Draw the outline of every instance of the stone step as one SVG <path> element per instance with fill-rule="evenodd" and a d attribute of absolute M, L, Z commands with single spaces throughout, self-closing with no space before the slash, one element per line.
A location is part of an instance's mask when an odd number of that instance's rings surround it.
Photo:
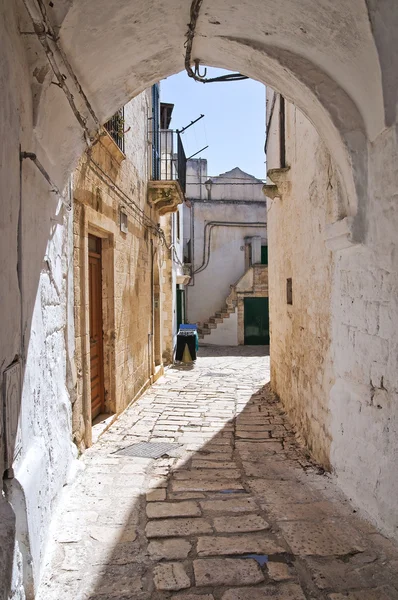
<path fill-rule="evenodd" d="M 209 323 L 222 323 L 223 319 L 222 317 L 210 317 L 208 320 Z"/>
<path fill-rule="evenodd" d="M 209 335 L 211 332 L 211 330 L 207 329 L 198 329 L 198 335 L 203 337 L 205 335 Z"/>

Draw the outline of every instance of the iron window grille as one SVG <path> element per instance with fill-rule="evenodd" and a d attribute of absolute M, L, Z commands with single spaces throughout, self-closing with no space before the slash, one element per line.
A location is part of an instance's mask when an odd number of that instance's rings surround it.
<path fill-rule="evenodd" d="M 106 122 L 104 126 L 115 142 L 121 151 L 124 153 L 125 149 L 124 136 L 125 129 L 124 110 L 124 106 L 112 117 Z"/>

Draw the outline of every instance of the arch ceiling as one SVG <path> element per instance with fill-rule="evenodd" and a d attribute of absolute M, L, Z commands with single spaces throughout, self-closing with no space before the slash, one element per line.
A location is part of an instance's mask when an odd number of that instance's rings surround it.
<path fill-rule="evenodd" d="M 192 55 L 204 64 L 239 71 L 274 88 L 298 106 L 313 123 L 328 146 L 339 170 L 347 198 L 347 214 L 355 214 L 358 200 L 366 193 L 367 167 L 367 146 L 385 127 L 386 113 L 389 120 L 394 110 L 391 85 L 391 59 L 388 63 L 390 71 L 382 72 L 380 66 L 386 63 L 382 39 L 388 27 L 390 10 L 394 14 L 393 1 L 385 0 L 381 8 L 374 0 L 352 0 L 211 0 L 204 0 L 198 20 Z M 48 16 L 78 79 L 102 123 L 122 105 L 153 83 L 184 69 L 184 45 L 190 10 L 190 0 L 58 0 L 52 7 L 45 3 Z M 36 95 L 35 124 L 38 141 L 48 157 L 57 157 L 58 179 L 64 178 L 83 149 L 82 133 L 61 90 L 50 83 L 51 72 Z M 43 59 L 42 69 L 46 63 L 41 47 L 36 53 Z M 23 0 L 32 5 L 38 0 Z"/>

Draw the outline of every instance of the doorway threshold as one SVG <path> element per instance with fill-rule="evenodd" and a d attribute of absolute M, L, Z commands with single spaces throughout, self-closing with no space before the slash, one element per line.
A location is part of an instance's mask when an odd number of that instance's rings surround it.
<path fill-rule="evenodd" d="M 96 443 L 101 435 L 108 429 L 117 418 L 117 414 L 112 414 L 100 413 L 94 420 L 92 424 L 92 444 Z"/>

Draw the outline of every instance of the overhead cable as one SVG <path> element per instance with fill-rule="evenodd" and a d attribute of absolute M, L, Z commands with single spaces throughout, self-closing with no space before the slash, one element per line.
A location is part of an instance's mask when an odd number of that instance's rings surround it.
<path fill-rule="evenodd" d="M 193 41 L 195 36 L 197 23 L 199 17 L 201 6 L 204 0 L 193 0 L 190 9 L 190 21 L 186 35 L 186 40 L 184 45 L 186 49 L 185 58 L 185 68 L 188 76 L 196 81 L 203 83 L 228 82 L 248 79 L 248 77 L 239 73 L 228 73 L 228 74 L 213 78 L 206 78 L 207 70 L 206 68 L 203 74 L 200 74 L 200 59 L 195 59 L 192 61 L 192 51 Z M 191 65 L 193 61 L 196 66 L 193 70 Z"/>
<path fill-rule="evenodd" d="M 35 153 L 20 151 L 20 157 L 21 161 L 24 159 L 28 159 L 32 161 L 44 177 L 51 187 L 51 192 L 54 192 L 59 198 L 68 211 L 72 210 L 71 209 L 71 203 L 67 201 L 62 193 L 56 184 L 52 180 L 50 176 L 42 164 L 37 157 Z"/>
<path fill-rule="evenodd" d="M 141 224 L 150 230 L 165 242 L 166 240 L 163 230 L 159 227 L 157 223 L 150 218 L 145 213 L 133 199 L 124 192 L 89 154 L 87 153 L 88 166 L 91 168 L 98 178 L 102 181 L 122 200 L 123 204 L 132 210 L 134 214 L 134 218 Z"/>
<path fill-rule="evenodd" d="M 47 16 L 45 6 L 42 0 L 23 0 L 24 4 L 32 22 L 34 30 L 43 48 L 51 68 L 57 80 L 56 85 L 62 89 L 73 112 L 85 135 L 85 140 L 88 146 L 90 146 L 97 132 L 92 133 L 87 125 L 87 120 L 78 108 L 72 92 L 69 88 L 67 81 L 67 77 L 62 73 L 55 56 L 49 40 L 50 40 L 54 48 L 61 58 L 77 90 L 96 126 L 98 130 L 101 125 L 71 66 L 67 57 L 62 48 L 51 24 Z"/>
<path fill-rule="evenodd" d="M 262 227 L 267 228 L 267 222 L 238 222 L 216 221 L 210 221 L 205 224 L 204 230 L 203 255 L 203 261 L 201 265 L 196 269 L 193 272 L 194 275 L 201 272 L 206 269 L 208 265 L 210 260 L 211 248 L 211 235 L 213 227 L 239 227 L 243 228 L 248 227 L 255 227 L 259 228 Z M 208 237 L 207 234 L 208 228 L 210 228 L 208 233 Z M 207 251 L 207 260 L 206 257 L 206 249 Z"/>

